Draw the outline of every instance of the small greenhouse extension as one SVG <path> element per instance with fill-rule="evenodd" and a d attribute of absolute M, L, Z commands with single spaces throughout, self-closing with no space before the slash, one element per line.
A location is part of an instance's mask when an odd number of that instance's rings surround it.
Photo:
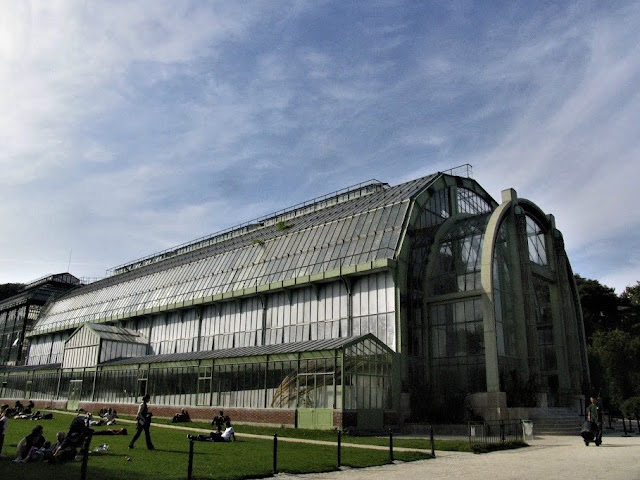
<path fill-rule="evenodd" d="M 296 426 L 310 428 L 334 428 L 334 412 L 353 411 L 348 417 L 352 427 L 382 428 L 383 410 L 392 408 L 392 377 L 394 352 L 369 333 L 360 337 L 298 343 L 258 348 L 254 347 L 187 354 L 161 355 L 109 360 L 95 367 L 57 370 L 23 367 L 21 372 L 4 373 L 6 393 L 19 397 L 26 396 L 38 400 L 68 400 L 75 408 L 87 402 L 105 404 L 135 403 L 140 395 L 152 390 L 154 405 L 187 405 L 230 409 L 281 409 L 295 412 Z M 367 411 L 359 422 L 357 410 Z M 370 410 L 378 410 L 378 415 L 370 415 Z M 81 335 L 88 341 L 92 335 Z M 371 418 L 378 418 L 378 423 L 372 423 Z"/>

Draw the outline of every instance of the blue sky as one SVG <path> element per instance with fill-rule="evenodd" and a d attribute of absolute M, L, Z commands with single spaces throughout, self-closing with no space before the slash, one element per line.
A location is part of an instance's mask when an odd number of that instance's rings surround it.
<path fill-rule="evenodd" d="M 68 271 L 80 277 L 102 277 L 106 269 L 371 178 L 394 184 L 467 163 L 473 165 L 473 176 L 498 201 L 504 188 L 512 188 L 555 216 L 575 272 L 615 288 L 618 293 L 640 280 L 640 91 L 640 3 L 636 2 L 309 1 L 20 1 L 0 0 L 0 241 L 0 282 L 28 282 L 49 273 Z"/>

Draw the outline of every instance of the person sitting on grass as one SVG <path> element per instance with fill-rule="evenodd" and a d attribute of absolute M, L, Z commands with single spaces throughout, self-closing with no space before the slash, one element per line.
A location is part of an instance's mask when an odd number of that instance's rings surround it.
<path fill-rule="evenodd" d="M 172 420 L 172 424 L 173 423 L 191 422 L 190 418 L 189 414 L 186 409 L 182 408 L 180 412 L 175 414 Z"/>
<path fill-rule="evenodd" d="M 32 429 L 31 433 L 27 435 L 22 439 L 20 441 L 17 446 L 17 455 L 13 462 L 22 463 L 29 461 L 34 452 L 43 447 L 45 440 L 43 434 L 43 429 L 42 425 L 37 425 Z"/>
<path fill-rule="evenodd" d="M 17 415 L 21 414 L 22 413 L 24 409 L 24 405 L 18 400 L 17 399 L 14 405 L 14 414 Z"/>
<path fill-rule="evenodd" d="M 116 418 L 117 414 L 115 409 L 109 408 L 103 413 L 103 418 L 108 426 L 114 425 L 116 422 Z"/>
<path fill-rule="evenodd" d="M 88 414 L 86 418 L 86 426 L 90 427 L 93 426 L 101 426 L 106 424 L 106 421 L 100 417 L 98 421 L 94 419 L 92 413 L 88 413 Z"/>
<path fill-rule="evenodd" d="M 86 424 L 86 417 L 78 415 L 71 422 L 69 430 L 62 441 L 60 443 L 52 452 L 52 458 L 49 459 L 49 463 L 61 463 L 74 460 L 78 452 L 86 438 L 91 436 L 94 434 L 94 430 L 89 428 Z"/>
<path fill-rule="evenodd" d="M 227 423 L 225 422 L 230 422 L 230 418 L 227 414 L 226 416 L 223 411 L 220 411 L 218 415 L 214 417 L 211 423 L 212 425 L 216 427 L 217 431 L 220 432 L 222 431 L 222 427 Z"/>
<path fill-rule="evenodd" d="M 34 402 L 31 400 L 29 400 L 27 405 L 23 410 L 21 413 L 24 414 L 32 414 L 33 410 L 33 409 L 35 406 Z"/>
<path fill-rule="evenodd" d="M 56 442 L 48 449 L 44 452 L 44 456 L 43 460 L 48 461 L 53 461 L 55 454 L 59 451 L 63 444 L 66 438 L 66 434 L 63 430 L 56 433 Z"/>

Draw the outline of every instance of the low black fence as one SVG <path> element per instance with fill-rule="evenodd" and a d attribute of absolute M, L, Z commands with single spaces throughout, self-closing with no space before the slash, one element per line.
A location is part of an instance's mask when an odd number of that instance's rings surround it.
<path fill-rule="evenodd" d="M 500 421 L 470 422 L 468 426 L 469 443 L 473 444 L 488 444 L 523 440 L 523 424 L 521 420 L 502 420 Z"/>
<path fill-rule="evenodd" d="M 194 446 L 195 442 L 210 441 L 203 435 L 187 435 L 189 443 L 189 451 L 187 473 L 187 480 L 192 480 L 193 476 L 193 468 Z M 278 438 L 277 434 L 273 434 L 273 463 L 272 474 L 275 475 L 279 474 L 278 467 Z M 342 465 L 342 458 L 341 454 L 342 446 L 342 433 L 339 429 L 337 432 L 337 466 L 339 469 Z M 388 438 L 389 440 L 388 446 L 389 450 L 389 459 L 392 463 L 394 460 L 394 451 L 393 434 L 391 430 L 389 430 Z M 435 445 L 433 427 L 430 427 L 430 436 L 431 456 L 435 458 Z"/>

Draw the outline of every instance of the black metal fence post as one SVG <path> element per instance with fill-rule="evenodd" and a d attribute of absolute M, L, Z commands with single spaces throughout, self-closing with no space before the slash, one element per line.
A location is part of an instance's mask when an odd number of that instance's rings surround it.
<path fill-rule="evenodd" d="M 86 480 L 87 476 L 87 469 L 90 443 L 92 438 L 92 434 L 88 434 L 85 438 L 83 442 L 82 449 L 82 455 L 81 476 L 81 480 Z"/>
<path fill-rule="evenodd" d="M 277 442 L 278 442 L 277 438 L 277 434 L 274 434 L 273 449 L 273 473 L 274 475 L 278 473 L 277 464 Z"/>
<path fill-rule="evenodd" d="M 194 444 L 194 440 L 190 438 L 189 441 L 190 442 L 189 449 L 188 467 L 188 471 L 187 480 L 192 480 L 193 464 Z"/>
<path fill-rule="evenodd" d="M 435 458 L 435 446 L 434 437 L 433 426 L 430 426 L 430 435 L 431 451 L 431 455 Z"/>
<path fill-rule="evenodd" d="M 394 461 L 393 446 L 393 438 L 392 431 L 393 430 L 389 429 L 389 443 L 390 461 L 392 462 Z"/>
<path fill-rule="evenodd" d="M 337 447 L 337 465 L 339 469 L 341 466 L 341 432 L 339 429 L 337 433 L 338 434 Z"/>

